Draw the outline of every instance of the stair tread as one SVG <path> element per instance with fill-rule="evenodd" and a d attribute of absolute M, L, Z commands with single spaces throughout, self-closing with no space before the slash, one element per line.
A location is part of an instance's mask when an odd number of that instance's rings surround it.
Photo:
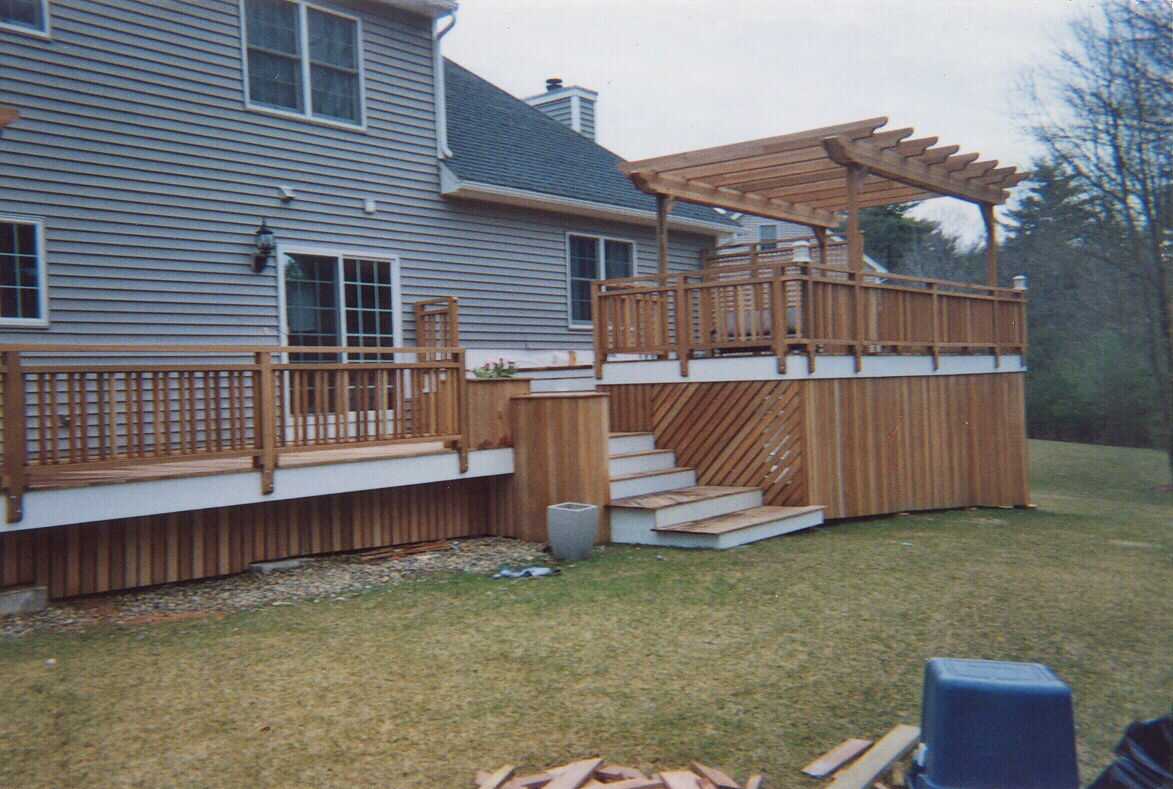
<path fill-rule="evenodd" d="M 770 522 L 823 510 L 822 505 L 792 507 L 764 506 L 752 508 L 733 513 L 713 517 L 669 526 L 657 527 L 653 531 L 666 532 L 704 534 L 719 535 Z"/>
<path fill-rule="evenodd" d="M 759 491 L 759 488 L 749 487 L 705 486 L 694 486 L 674 490 L 628 497 L 612 501 L 610 507 L 617 507 L 656 510 L 668 507 L 719 498 L 727 496 Z"/>
<path fill-rule="evenodd" d="M 692 467 L 673 467 L 669 468 L 648 471 L 644 471 L 612 476 L 610 478 L 610 482 L 622 481 L 655 476 L 666 475 L 676 473 L 686 472 L 696 470 Z"/>
<path fill-rule="evenodd" d="M 621 459 L 638 457 L 643 456 L 673 454 L 673 450 L 665 449 L 653 449 L 649 450 L 642 450 L 622 453 L 618 453 L 609 455 L 609 459 Z"/>
<path fill-rule="evenodd" d="M 646 431 L 635 431 L 633 432 L 610 432 L 608 437 L 615 438 L 655 435 L 653 433 Z"/>

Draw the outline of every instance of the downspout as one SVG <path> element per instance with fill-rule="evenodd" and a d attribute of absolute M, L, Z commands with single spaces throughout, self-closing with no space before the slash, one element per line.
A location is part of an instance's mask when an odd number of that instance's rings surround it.
<path fill-rule="evenodd" d="M 435 109 L 437 140 L 437 155 L 440 160 L 451 158 L 453 154 L 448 144 L 447 126 L 445 72 L 442 53 L 442 40 L 456 25 L 455 11 L 450 11 L 436 18 L 436 25 L 445 16 L 451 17 L 449 24 L 441 30 L 435 31 L 433 39 L 433 56 Z"/>

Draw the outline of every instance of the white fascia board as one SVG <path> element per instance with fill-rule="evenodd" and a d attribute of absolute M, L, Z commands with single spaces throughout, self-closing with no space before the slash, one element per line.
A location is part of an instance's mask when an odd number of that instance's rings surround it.
<path fill-rule="evenodd" d="M 416 13 L 433 17 L 453 12 L 459 8 L 458 0 L 374 0 L 377 4 L 389 6 Z"/>
<path fill-rule="evenodd" d="M 382 458 L 353 462 L 283 468 L 279 466 L 274 473 L 274 492 L 267 495 L 261 495 L 260 474 L 255 471 L 240 471 L 212 475 L 96 485 L 85 487 L 34 490 L 24 493 L 24 517 L 20 522 L 0 526 L 0 534 L 23 530 L 220 507 L 237 506 L 273 501 L 501 475 L 513 473 L 513 450 L 509 448 L 470 451 L 468 472 L 460 472 L 457 452 L 443 451 L 421 456 Z"/>
<path fill-rule="evenodd" d="M 681 383 L 784 380 L 847 379 L 1025 373 L 1028 367 L 1020 354 L 1006 354 L 996 361 L 992 355 L 942 355 L 935 370 L 932 356 L 863 356 L 862 369 L 856 373 L 854 357 L 849 355 L 822 355 L 817 357 L 815 371 L 810 371 L 806 355 L 792 354 L 787 357 L 787 372 L 778 372 L 776 358 L 772 356 L 748 356 L 695 359 L 690 361 L 688 377 L 681 375 L 679 362 L 675 360 L 655 360 L 632 362 L 604 363 L 602 385 L 624 384 Z"/>
<path fill-rule="evenodd" d="M 441 189 L 443 196 L 456 199 L 466 199 L 549 211 L 557 213 L 570 214 L 640 225 L 655 226 L 657 217 L 654 211 L 629 208 L 490 184 L 459 180 L 448 168 L 441 166 Z M 668 225 L 673 229 L 714 236 L 730 232 L 731 228 L 726 225 L 683 217 L 670 217 Z"/>

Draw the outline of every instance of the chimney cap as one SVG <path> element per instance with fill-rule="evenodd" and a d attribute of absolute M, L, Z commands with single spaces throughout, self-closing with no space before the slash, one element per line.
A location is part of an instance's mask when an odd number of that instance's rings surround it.
<path fill-rule="evenodd" d="M 563 85 L 562 79 L 559 77 L 551 77 L 546 79 L 546 89 L 548 93 L 562 89 Z"/>

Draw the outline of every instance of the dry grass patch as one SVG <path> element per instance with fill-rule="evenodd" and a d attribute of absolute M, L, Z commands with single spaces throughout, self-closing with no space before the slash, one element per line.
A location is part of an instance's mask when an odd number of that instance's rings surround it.
<path fill-rule="evenodd" d="M 460 787 L 479 767 L 508 763 L 531 769 L 596 753 L 648 771 L 691 761 L 766 769 L 769 787 L 814 784 L 797 773 L 806 761 L 849 736 L 876 736 L 898 721 L 917 722 L 922 662 L 934 654 L 1039 661 L 1052 665 L 1075 689 L 1084 778 L 1103 765 L 1121 729 L 1130 719 L 1160 713 L 1173 693 L 1166 657 L 1173 651 L 1173 610 L 1165 604 L 1173 577 L 1170 497 L 1155 491 L 1163 466 L 1159 453 L 1033 443 L 1038 510 L 936 513 L 848 523 L 722 553 L 611 548 L 555 578 L 510 583 L 460 575 L 381 591 L 343 602 L 308 603 L 208 621 L 94 630 L 74 636 L 38 636 L 0 646 L 0 785 Z M 1112 541 L 1154 545 L 1144 551 Z"/>

